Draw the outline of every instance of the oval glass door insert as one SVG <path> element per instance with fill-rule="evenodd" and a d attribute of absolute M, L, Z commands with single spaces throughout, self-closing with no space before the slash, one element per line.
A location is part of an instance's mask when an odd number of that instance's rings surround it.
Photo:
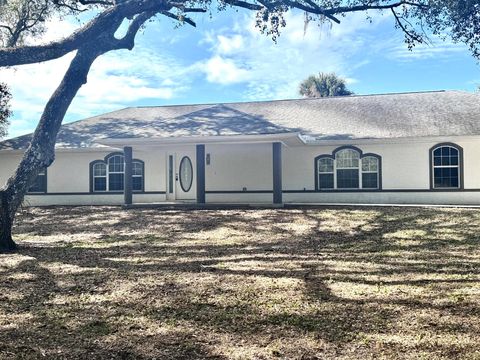
<path fill-rule="evenodd" d="M 180 186 L 184 192 L 188 192 L 191 188 L 193 180 L 193 168 L 192 163 L 189 157 L 185 156 L 184 156 L 180 162 L 179 173 Z"/>

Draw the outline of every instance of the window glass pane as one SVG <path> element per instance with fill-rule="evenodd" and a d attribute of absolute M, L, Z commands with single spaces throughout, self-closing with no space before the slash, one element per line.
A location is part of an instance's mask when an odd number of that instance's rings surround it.
<path fill-rule="evenodd" d="M 450 165 L 455 166 L 457 166 L 459 164 L 458 155 L 452 155 L 450 158 Z"/>
<path fill-rule="evenodd" d="M 447 166 L 458 165 L 458 150 L 452 147 L 448 146 L 444 146 L 439 148 L 434 151 L 434 165 L 437 166 Z"/>
<path fill-rule="evenodd" d="M 350 170 L 350 169 L 346 170 L 340 169 L 338 170 L 337 171 L 337 188 L 342 189 L 352 189 L 359 188 L 359 171 L 355 169 Z"/>
<path fill-rule="evenodd" d="M 459 184 L 458 167 L 451 167 L 447 168 L 434 168 L 434 188 L 458 188 Z"/>
<path fill-rule="evenodd" d="M 378 170 L 378 159 L 374 157 L 370 156 L 369 156 L 362 159 L 362 171 L 367 172 L 377 172 Z"/>
<path fill-rule="evenodd" d="M 139 175 L 139 176 L 143 175 L 143 167 L 141 163 L 139 162 L 133 162 L 132 165 L 132 175 Z"/>
<path fill-rule="evenodd" d="M 367 189 L 374 189 L 378 188 L 378 174 L 376 173 L 363 173 L 362 176 L 362 188 Z"/>
<path fill-rule="evenodd" d="M 115 155 L 109 159 L 109 172 L 123 172 L 124 170 L 124 157 L 121 155 Z"/>
<path fill-rule="evenodd" d="M 94 165 L 94 176 L 106 176 L 106 165 L 102 163 L 98 163 Z"/>
<path fill-rule="evenodd" d="M 334 175 L 332 174 L 320 174 L 319 177 L 319 188 L 322 189 L 333 189 L 334 187 Z"/>
<path fill-rule="evenodd" d="M 134 176 L 132 179 L 132 189 L 135 191 L 141 191 L 143 190 L 142 185 L 142 177 L 140 176 Z"/>
<path fill-rule="evenodd" d="M 433 164 L 434 168 L 434 188 L 459 188 L 459 152 L 457 149 L 450 146 L 443 146 L 438 148 L 433 152 L 434 158 Z"/>
<path fill-rule="evenodd" d="M 357 151 L 350 149 L 345 149 L 340 151 L 336 154 L 337 168 L 358 168 L 359 166 L 359 154 Z"/>
<path fill-rule="evenodd" d="M 334 170 L 334 163 L 333 159 L 329 158 L 318 159 L 318 169 L 319 173 L 332 173 Z"/>
<path fill-rule="evenodd" d="M 45 174 L 45 170 L 42 170 L 37 176 L 34 182 L 29 189 L 28 192 L 38 192 L 45 193 L 47 190 L 47 178 Z"/>
<path fill-rule="evenodd" d="M 183 157 L 180 163 L 179 172 L 179 178 L 181 187 L 184 192 L 186 192 L 190 191 L 192 185 L 193 179 L 193 168 L 191 160 L 186 156 L 184 157 Z"/>
<path fill-rule="evenodd" d="M 106 191 L 106 177 L 95 177 L 94 180 L 94 191 Z"/>
<path fill-rule="evenodd" d="M 173 193 L 173 182 L 174 184 L 173 175 L 173 156 L 171 155 L 169 155 L 169 192 L 170 194 Z"/>
<path fill-rule="evenodd" d="M 109 190 L 112 191 L 123 191 L 124 189 L 124 174 L 109 174 Z"/>

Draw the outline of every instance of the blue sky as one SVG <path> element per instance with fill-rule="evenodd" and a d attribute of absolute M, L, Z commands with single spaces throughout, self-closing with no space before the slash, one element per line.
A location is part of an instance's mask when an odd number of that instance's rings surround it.
<path fill-rule="evenodd" d="M 65 123 L 129 106 L 223 102 L 280 99 L 298 97 L 298 83 L 312 73 L 332 71 L 347 79 L 349 88 L 359 94 L 451 89 L 473 91 L 480 82 L 480 66 L 464 46 L 433 39 L 434 45 L 415 48 L 412 53 L 406 49 L 401 32 L 394 29 L 392 16 L 384 15 L 374 16 L 372 24 L 366 21 L 364 14 L 355 14 L 343 19 L 341 25 L 329 26 L 310 23 L 305 33 L 302 13 L 290 13 L 287 17 L 287 24 L 276 44 L 254 27 L 253 13 L 228 11 L 223 13 L 197 17 L 197 28 L 186 26 L 178 28 L 168 19 L 163 18 L 148 25 L 144 32 L 139 34 L 136 47 L 131 51 L 120 51 L 103 56 L 96 61 L 90 73 L 87 84 L 82 88 L 67 114 Z M 14 113 L 9 131 L 9 138 L 33 131 L 48 98 L 58 84 L 71 58 L 71 54 L 60 59 L 42 64 L 31 65 L 0 71 L 0 78 L 11 85 L 14 97 L 13 106 Z M 78 23 L 70 19 L 51 22 L 42 41 L 46 42 L 71 33 Z"/>

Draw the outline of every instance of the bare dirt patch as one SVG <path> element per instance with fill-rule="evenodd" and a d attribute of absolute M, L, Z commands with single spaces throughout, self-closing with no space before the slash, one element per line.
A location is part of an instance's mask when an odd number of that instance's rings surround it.
<path fill-rule="evenodd" d="M 201 210 L 191 211 L 147 209 L 122 210 L 115 207 L 60 207 L 56 208 L 30 208 L 20 213 L 15 229 L 16 239 L 22 249 L 16 254 L 0 255 L 0 357 L 7 359 L 154 359 L 352 359 L 367 358 L 404 359 L 480 359 L 480 211 L 462 209 L 375 208 L 326 208 L 258 210 Z"/>

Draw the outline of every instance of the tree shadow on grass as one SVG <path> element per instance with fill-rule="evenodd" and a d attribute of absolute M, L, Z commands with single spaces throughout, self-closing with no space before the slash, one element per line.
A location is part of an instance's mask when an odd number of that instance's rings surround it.
<path fill-rule="evenodd" d="M 122 212 L 114 208 L 104 208 L 101 214 L 90 208 L 32 210 L 36 217 L 24 216 L 15 230 L 24 240 L 19 256 L 26 258 L 0 272 L 1 291 L 19 295 L 1 302 L 5 326 L 0 328 L 0 354 L 18 353 L 28 358 L 40 357 L 43 351 L 49 357 L 80 358 L 90 356 L 96 358 L 266 358 L 350 357 L 388 355 L 399 358 L 410 351 L 436 356 L 438 351 L 460 358 L 479 350 L 477 346 L 450 343 L 449 338 L 461 336 L 469 343 L 478 340 L 479 301 L 467 291 L 478 285 L 480 271 L 478 239 L 479 222 L 477 212 L 443 210 L 330 208 L 285 210 L 169 211 L 142 210 Z M 435 348 L 433 335 L 447 339 Z M 23 320 L 11 326 L 16 317 Z M 29 339 L 19 345 L 16 339 Z M 412 341 L 415 336 L 428 339 Z M 453 226 L 450 222 L 453 214 L 456 218 Z"/>

